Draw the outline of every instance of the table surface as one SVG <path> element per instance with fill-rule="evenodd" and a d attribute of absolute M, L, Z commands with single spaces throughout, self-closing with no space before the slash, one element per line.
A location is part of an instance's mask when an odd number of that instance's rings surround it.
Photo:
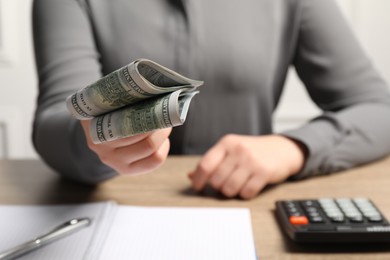
<path fill-rule="evenodd" d="M 201 157 L 188 156 L 168 157 L 167 162 L 158 170 L 149 174 L 137 176 L 123 176 L 111 179 L 95 187 L 86 186 L 63 180 L 39 160 L 0 160 L 0 204 L 28 204 L 33 205 L 75 203 L 114 200 L 120 204 L 129 205 L 157 206 L 210 207 L 241 207 L 250 208 L 256 248 L 259 259 L 386 259 L 390 259 L 390 245 L 312 246 L 303 246 L 292 243 L 281 231 L 274 215 L 275 201 L 283 199 L 301 199 L 327 197 L 367 197 L 373 200 L 388 219 L 390 219 L 390 157 L 371 164 L 340 173 L 297 181 L 287 182 L 267 188 L 255 199 L 248 201 L 237 199 L 226 199 L 218 193 L 209 188 L 201 193 L 193 192 L 186 174 L 195 167 Z"/>

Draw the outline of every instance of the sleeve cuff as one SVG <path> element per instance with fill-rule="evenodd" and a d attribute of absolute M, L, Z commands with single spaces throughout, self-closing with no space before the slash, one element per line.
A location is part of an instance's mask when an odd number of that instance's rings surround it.
<path fill-rule="evenodd" d="M 340 142 L 346 130 L 332 115 L 327 113 L 317 118 L 300 128 L 283 132 L 279 134 L 281 135 L 300 142 L 307 147 L 307 155 L 304 167 L 298 173 L 291 177 L 292 180 L 302 179 L 311 176 L 322 175 L 327 173 L 327 170 L 323 166 L 327 156 L 331 153 L 334 146 L 339 142 Z"/>

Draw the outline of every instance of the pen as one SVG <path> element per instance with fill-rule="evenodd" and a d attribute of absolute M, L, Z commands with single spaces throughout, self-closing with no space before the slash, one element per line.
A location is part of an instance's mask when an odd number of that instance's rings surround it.
<path fill-rule="evenodd" d="M 84 227 L 88 226 L 91 222 L 90 218 L 76 218 L 68 221 L 59 226 L 47 233 L 36 238 L 32 240 L 10 249 L 6 251 L 0 253 L 0 260 L 10 260 L 15 258 L 46 245 L 56 240 L 73 233 L 79 230 Z"/>

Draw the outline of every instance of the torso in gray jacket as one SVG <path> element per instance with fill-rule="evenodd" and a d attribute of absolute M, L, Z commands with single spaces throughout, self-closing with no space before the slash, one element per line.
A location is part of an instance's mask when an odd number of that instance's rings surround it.
<path fill-rule="evenodd" d="M 34 35 L 40 83 L 40 94 L 34 129 L 34 142 L 38 151 L 50 165 L 68 177 L 87 182 L 96 182 L 113 176 L 112 170 L 102 164 L 86 146 L 81 127 L 66 111 L 64 100 L 70 94 L 114 70 L 139 58 L 151 59 L 186 76 L 204 81 L 200 94 L 194 98 L 185 125 L 173 129 L 171 137 L 171 153 L 188 154 L 200 154 L 208 149 L 224 135 L 230 133 L 250 135 L 272 134 L 272 116 L 281 95 L 288 68 L 294 66 L 312 98 L 325 112 L 322 116 L 295 130 L 283 134 L 302 142 L 309 148 L 309 155 L 305 167 L 298 177 L 337 171 L 379 158 L 390 151 L 390 141 L 386 136 L 390 131 L 390 100 L 387 87 L 364 54 L 332 1 L 314 0 L 247 0 L 243 1 L 203 0 L 36 0 L 34 4 Z"/>

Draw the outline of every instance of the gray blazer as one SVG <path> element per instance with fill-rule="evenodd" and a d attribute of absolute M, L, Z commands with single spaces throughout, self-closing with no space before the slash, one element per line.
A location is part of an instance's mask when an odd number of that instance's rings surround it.
<path fill-rule="evenodd" d="M 390 152 L 390 98 L 387 86 L 364 53 L 333 1 L 327 0 L 247 0 L 243 1 L 205 0 L 35 0 L 33 8 L 33 24 L 36 59 L 39 76 L 39 96 L 34 125 L 33 141 L 38 152 L 47 163 L 64 176 L 84 183 L 95 183 L 116 175 L 113 170 L 101 163 L 96 155 L 88 149 L 80 124 L 70 116 L 65 107 L 65 98 L 73 92 L 95 81 L 104 75 L 138 58 L 148 58 L 192 78 L 206 81 L 199 94 L 193 101 L 185 125 L 174 129 L 171 138 L 171 154 L 202 154 L 225 134 L 261 135 L 272 133 L 272 114 L 278 104 L 289 67 L 294 66 L 312 99 L 324 112 L 321 116 L 312 120 L 302 127 L 282 134 L 299 141 L 307 146 L 309 153 L 304 169 L 295 178 L 300 178 L 338 171 L 383 157 Z"/>

